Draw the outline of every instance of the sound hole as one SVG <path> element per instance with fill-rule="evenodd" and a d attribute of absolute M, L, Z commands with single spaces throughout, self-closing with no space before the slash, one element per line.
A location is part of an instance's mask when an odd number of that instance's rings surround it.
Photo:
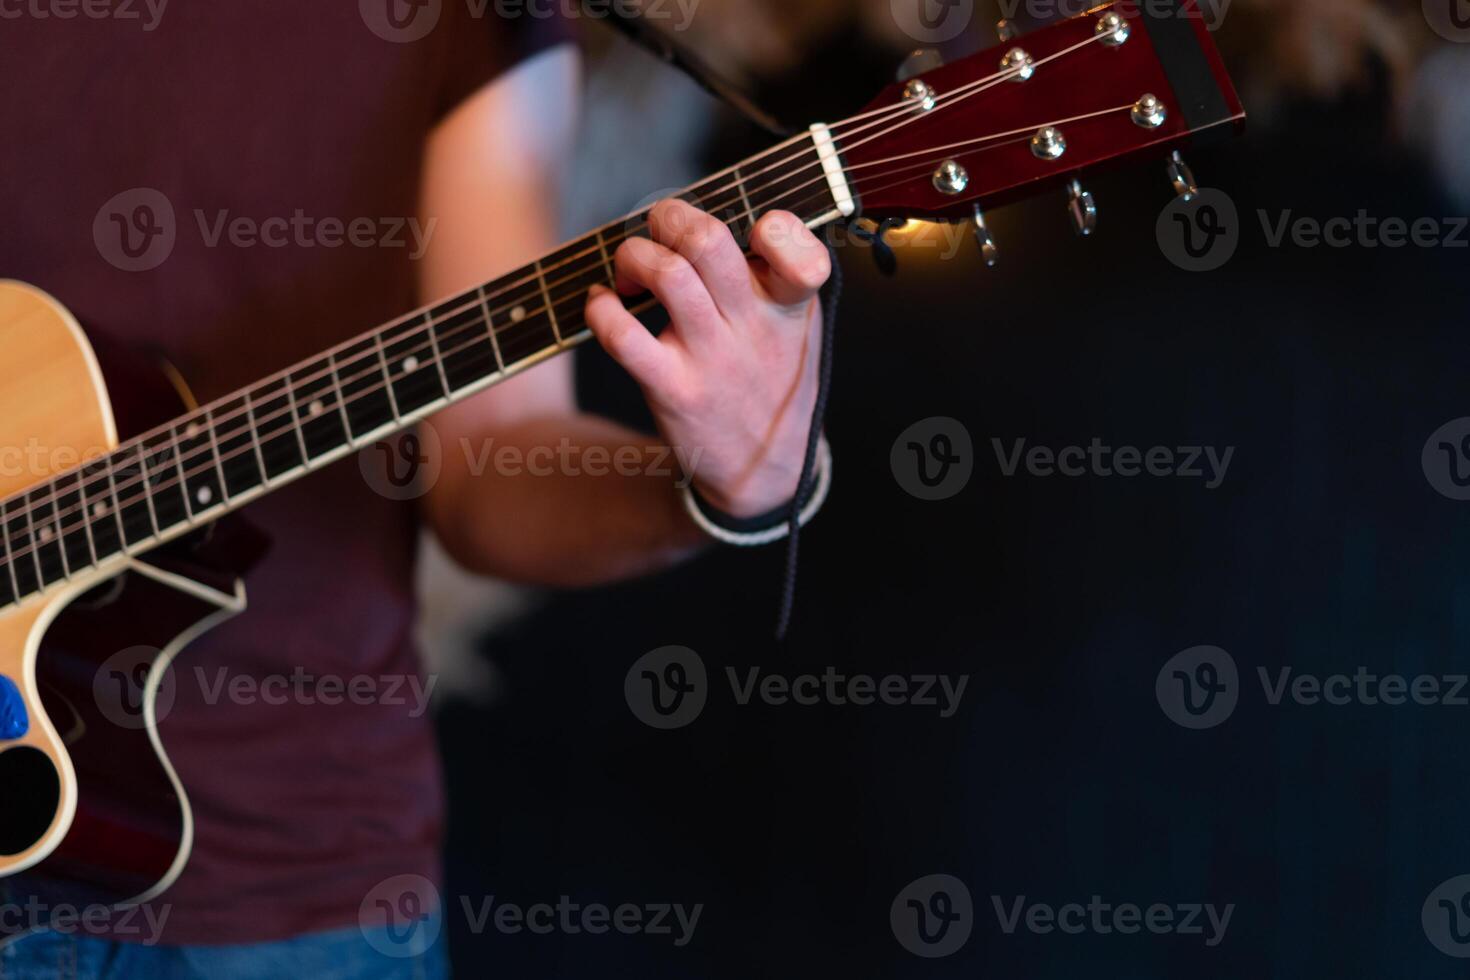
<path fill-rule="evenodd" d="M 0 786 L 3 790 L 3 810 L 0 814 L 0 855 L 14 855 L 26 850 L 39 841 L 53 822 L 59 805 L 60 781 L 55 767 L 47 755 L 35 747 L 21 746 L 0 753 Z"/>

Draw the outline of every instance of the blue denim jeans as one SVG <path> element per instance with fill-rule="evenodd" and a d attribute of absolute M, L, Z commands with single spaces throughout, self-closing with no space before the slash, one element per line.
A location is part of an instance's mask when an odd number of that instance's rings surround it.
<path fill-rule="evenodd" d="M 278 942 L 223 946 L 172 946 L 117 942 L 86 935 L 43 932 L 28 936 L 0 951 L 0 980 L 275 980 L 294 976 L 314 980 L 445 980 L 449 976 L 443 935 L 425 950 L 405 950 L 394 936 L 369 934 L 355 927 L 301 936 Z"/>

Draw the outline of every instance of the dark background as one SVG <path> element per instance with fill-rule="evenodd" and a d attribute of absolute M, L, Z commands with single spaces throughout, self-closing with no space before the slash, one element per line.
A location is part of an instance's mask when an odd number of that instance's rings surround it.
<path fill-rule="evenodd" d="M 992 214 L 1003 264 L 986 270 L 969 240 L 953 261 L 901 249 L 897 277 L 880 277 L 866 249 L 849 247 L 829 426 L 837 480 L 826 510 L 803 535 L 797 613 L 788 643 L 771 640 L 783 552 L 718 550 L 675 572 L 616 588 L 555 596 L 483 646 L 503 674 L 501 696 L 490 709 L 451 702 L 439 716 L 451 793 L 447 892 L 519 902 L 704 903 L 693 943 L 676 949 L 667 936 L 466 934 L 462 916 L 449 916 L 455 969 L 467 977 L 1451 977 L 1466 969 L 1426 941 L 1419 910 L 1436 884 L 1470 870 L 1465 706 L 1269 705 L 1256 672 L 1464 674 L 1470 615 L 1470 507 L 1435 493 L 1419 464 L 1428 434 L 1470 411 L 1466 374 L 1467 249 L 1268 248 L 1258 215 L 1443 217 L 1457 212 L 1411 155 L 1396 147 L 1381 81 L 1331 103 L 1294 103 L 1235 143 L 1190 157 L 1201 184 L 1226 191 L 1240 209 L 1241 248 L 1215 273 L 1183 273 L 1160 253 L 1154 221 L 1171 198 L 1159 162 L 1092 178 L 1102 223 L 1091 241 L 1072 237 L 1059 193 Z M 933 707 L 734 705 L 723 670 L 820 674 L 829 664 L 848 674 L 969 674 L 959 712 L 944 720 Z M 1207 491 L 1199 479 L 1002 476 L 991 442 L 1085 446 L 1094 436 L 1111 445 L 1236 447 L 1224 485 Z M 1235 904 L 1224 942 L 1207 949 L 1203 936 L 1004 934 L 989 896 L 1005 901 Z M 623 676 L 642 653 L 672 643 L 696 649 L 712 676 L 710 703 L 689 728 L 658 732 L 638 722 L 623 699 Z M 1241 669 L 1240 705 L 1222 726 L 1190 732 L 1166 718 L 1153 693 L 1156 674 L 1174 653 L 1203 643 L 1224 647 Z M 902 949 L 889 928 L 889 904 L 909 881 L 936 872 L 961 877 L 974 897 L 975 929 L 964 949 L 925 961 Z M 914 499 L 894 480 L 888 453 L 900 431 L 931 415 L 959 419 L 974 439 L 975 473 L 963 493 L 938 503 Z M 790 118 L 834 118 L 892 68 L 840 36 L 792 78 L 768 79 L 761 98 Z M 585 352 L 579 366 L 586 404 L 637 417 L 637 394 L 600 353 Z M 710 149 L 709 170 L 761 146 L 762 138 L 730 120 Z M 817 93 L 803 78 L 837 79 Z"/>

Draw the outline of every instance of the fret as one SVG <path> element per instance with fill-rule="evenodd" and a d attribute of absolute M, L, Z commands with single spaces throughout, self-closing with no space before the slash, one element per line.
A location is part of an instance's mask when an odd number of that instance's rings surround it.
<path fill-rule="evenodd" d="M 353 344 L 340 354 L 332 356 L 337 371 L 339 396 L 347 417 L 350 434 L 354 443 L 373 431 L 395 422 L 396 418 L 376 344 L 378 338 L 374 337 Z"/>
<path fill-rule="evenodd" d="M 758 216 L 750 201 L 745 185 L 745 181 L 737 166 L 728 177 L 735 181 L 735 192 L 731 192 L 727 185 L 729 181 L 723 177 L 714 182 L 717 187 L 725 186 L 724 190 L 713 193 L 715 206 L 706 205 L 712 214 L 730 228 L 732 234 L 743 249 L 748 247 L 749 239 Z"/>
<path fill-rule="evenodd" d="M 175 426 L 173 432 L 175 444 L 179 447 L 178 454 L 181 482 L 185 489 L 185 497 L 191 520 L 206 512 L 223 506 L 227 501 L 223 491 L 224 477 L 217 450 L 217 443 L 213 428 L 199 418 L 195 418 L 180 426 Z"/>
<path fill-rule="evenodd" d="M 479 288 L 480 303 L 483 314 L 483 321 L 488 334 L 498 368 L 502 372 L 506 369 L 497 337 L 485 287 Z"/>
<path fill-rule="evenodd" d="M 77 480 L 79 507 L 79 516 L 84 529 L 91 560 L 94 565 L 100 564 L 102 557 L 98 550 L 92 526 L 93 522 L 86 490 L 86 477 L 85 468 L 78 469 Z"/>
<path fill-rule="evenodd" d="M 446 371 L 441 350 L 436 336 L 437 326 L 431 314 L 428 320 L 429 326 L 427 332 L 433 356 L 434 362 L 445 397 L 449 396 L 453 390 L 450 385 Z"/>
<path fill-rule="evenodd" d="M 5 518 L 5 506 L 3 500 L 0 500 L 0 537 L 3 541 L 6 571 L 6 575 L 0 579 L 0 589 L 9 594 L 9 598 L 0 597 L 0 605 L 4 605 L 12 601 L 19 601 L 25 594 L 22 590 L 15 566 L 16 560 L 11 544 L 8 522 Z"/>
<path fill-rule="evenodd" d="M 430 311 L 436 348 L 440 352 L 445 383 L 451 394 L 499 372 L 499 362 L 493 340 L 486 331 L 483 297 L 477 291 L 447 302 Z M 460 300 L 470 299 L 467 305 Z"/>
<path fill-rule="evenodd" d="M 338 380 L 330 357 L 309 364 L 290 376 L 288 388 L 291 390 L 304 457 L 309 461 L 325 455 L 349 443 L 348 420 L 338 385 Z"/>
<path fill-rule="evenodd" d="M 507 369 L 558 344 L 558 339 L 550 324 L 539 283 L 534 277 L 526 278 L 526 270 L 520 270 L 490 287 L 492 324 L 503 363 Z"/>
<path fill-rule="evenodd" d="M 294 410 L 286 391 L 287 385 L 283 378 L 259 386 L 246 396 L 250 406 L 252 429 L 255 434 L 255 444 L 267 484 L 305 466 L 305 457 L 296 430 Z"/>
<path fill-rule="evenodd" d="M 202 423 L 207 430 L 216 471 L 219 475 L 219 489 L 222 500 L 226 505 L 229 501 L 228 482 L 226 478 L 222 455 L 220 451 L 217 428 L 214 419 L 213 410 L 208 410 L 204 412 L 205 421 Z M 186 435 L 188 431 L 186 427 Z"/>
<path fill-rule="evenodd" d="M 549 287 L 555 291 L 551 307 L 555 319 L 562 328 L 561 340 L 575 336 L 585 328 L 584 310 L 590 290 L 593 285 L 612 286 L 599 255 L 600 248 L 589 247 L 589 239 L 582 239 L 554 254 L 555 262 L 546 261 L 556 269 Z"/>
<path fill-rule="evenodd" d="M 133 454 L 133 461 L 113 469 L 118 488 L 124 495 L 120 498 L 124 536 L 128 544 L 133 545 L 146 542 L 158 535 L 159 529 L 151 495 L 148 486 L 140 447 L 130 447 L 118 451 L 118 459 L 124 459 L 123 454 L 129 451 Z"/>
<path fill-rule="evenodd" d="M 53 484 L 48 483 L 30 490 L 23 498 L 26 512 L 27 531 L 42 588 L 71 577 L 56 525 L 56 508 Z"/>
<path fill-rule="evenodd" d="M 97 560 L 101 562 L 123 550 L 121 520 L 112 486 L 109 457 L 103 456 L 83 466 L 81 476 L 83 487 L 82 493 L 86 506 L 86 515 L 89 532 L 94 543 Z"/>
<path fill-rule="evenodd" d="M 336 402 L 337 411 L 342 420 L 344 437 L 349 446 L 353 440 L 347 407 L 347 400 L 343 390 L 340 372 L 335 354 L 330 354 L 327 361 L 331 367 L 331 375 Z M 309 405 L 308 412 L 312 411 Z"/>
<path fill-rule="evenodd" d="M 292 380 L 288 377 L 283 385 L 287 398 L 291 423 L 304 466 L 311 459 L 307 450 L 300 412 L 295 396 L 295 389 Z"/>
<path fill-rule="evenodd" d="M 183 484 L 175 479 L 177 466 L 177 450 L 171 434 L 167 432 L 147 439 L 140 448 L 140 457 L 145 470 L 145 488 L 153 507 L 153 512 L 159 533 L 190 520 Z"/>
<path fill-rule="evenodd" d="M 41 567 L 35 543 L 27 531 L 29 524 L 26 499 L 23 495 L 4 507 L 4 523 L 7 546 L 12 556 L 11 571 L 18 595 L 23 597 L 41 589 Z"/>
<path fill-rule="evenodd" d="M 389 370 L 381 333 L 375 331 L 372 336 L 378 363 L 382 374 L 383 386 L 386 392 L 390 408 L 394 421 L 400 420 L 402 416 L 397 403 L 396 396 L 391 380 L 391 371 Z"/>
<path fill-rule="evenodd" d="M 556 319 L 555 310 L 548 289 L 541 264 L 538 260 L 533 266 L 536 279 L 539 285 L 545 312 L 551 326 L 552 331 L 555 337 L 555 342 L 559 347 L 564 342 Z"/>
<path fill-rule="evenodd" d="M 120 497 L 113 462 L 113 455 L 103 456 L 102 462 L 105 469 L 112 502 L 112 511 L 117 525 L 119 546 L 124 554 L 129 554 L 129 545 L 123 511 L 125 509 Z"/>
<path fill-rule="evenodd" d="M 762 188 L 751 195 L 762 214 L 774 210 L 789 210 L 804 221 L 817 214 L 831 210 L 831 191 L 822 178 L 822 171 L 815 150 L 810 150 L 799 163 L 780 173 L 775 173 L 764 179 Z"/>
<path fill-rule="evenodd" d="M 63 559 L 69 575 L 73 570 L 82 570 L 96 563 L 89 533 L 85 510 L 81 495 L 81 476 L 80 471 L 58 477 L 54 485 L 59 489 L 56 501 L 56 523 Z"/>
<path fill-rule="evenodd" d="M 249 434 L 251 444 L 265 485 L 269 486 L 271 479 L 270 474 L 266 467 L 260 440 L 260 434 L 255 421 L 250 390 L 246 389 L 242 395 L 245 417 L 245 427 Z"/>
<path fill-rule="evenodd" d="M 227 401 L 210 413 L 211 431 L 214 436 L 227 497 L 236 498 L 267 483 L 258 446 L 258 436 L 250 420 L 248 400 L 243 395 Z"/>
<path fill-rule="evenodd" d="M 443 400 L 448 394 L 447 386 L 441 382 L 437 356 L 433 354 L 431 323 L 421 315 L 401 323 L 387 327 L 379 335 L 396 408 L 400 416 L 413 413 L 427 406 Z"/>
<path fill-rule="evenodd" d="M 602 231 L 598 230 L 594 235 L 596 242 L 606 273 L 609 285 L 615 289 L 616 275 L 614 263 L 605 243 Z"/>
<path fill-rule="evenodd" d="M 178 491 L 183 500 L 185 511 L 185 521 L 192 524 L 194 520 L 193 504 L 190 498 L 190 488 L 184 467 L 184 455 L 183 446 L 177 428 L 171 428 L 169 435 L 176 450 L 173 455 L 175 473 Z"/>

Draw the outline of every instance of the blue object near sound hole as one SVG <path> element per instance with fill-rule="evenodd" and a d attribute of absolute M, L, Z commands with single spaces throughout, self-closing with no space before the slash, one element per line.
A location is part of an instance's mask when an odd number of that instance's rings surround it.
<path fill-rule="evenodd" d="M 28 713 L 20 691 L 14 681 L 4 675 L 0 675 L 0 740 L 14 740 L 22 737 L 27 733 L 29 726 Z"/>

